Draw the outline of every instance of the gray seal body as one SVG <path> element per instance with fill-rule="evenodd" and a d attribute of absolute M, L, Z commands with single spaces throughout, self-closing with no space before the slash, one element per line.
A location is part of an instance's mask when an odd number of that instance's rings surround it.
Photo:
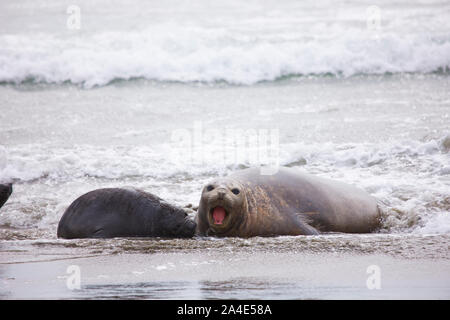
<path fill-rule="evenodd" d="M 380 225 L 380 213 L 376 200 L 365 191 L 347 184 L 311 175 L 292 168 L 281 167 L 275 175 L 261 175 L 259 168 L 252 168 L 238 171 L 227 177 L 211 181 L 203 189 L 196 218 L 197 224 L 197 234 L 204 235 L 246 237 L 259 236 L 292 235 L 312 235 L 324 232 L 366 233 L 376 230 Z"/>
<path fill-rule="evenodd" d="M 63 238 L 102 238 L 125 237 L 151 237 L 184 238 L 194 236 L 196 225 L 187 215 L 185 211 L 164 201 L 155 195 L 137 189 L 105 188 L 89 192 L 76 199 L 66 210 L 60 220 L 57 231 L 57 236 Z"/>

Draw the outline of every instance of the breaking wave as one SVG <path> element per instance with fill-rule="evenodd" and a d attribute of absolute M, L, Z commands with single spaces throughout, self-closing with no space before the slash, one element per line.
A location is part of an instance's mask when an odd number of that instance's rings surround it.
<path fill-rule="evenodd" d="M 322 30 L 323 34 L 312 36 L 291 33 L 272 35 L 239 33 L 220 28 L 215 29 L 162 25 L 138 31 L 98 33 L 81 37 L 70 36 L 62 37 L 46 33 L 14 35 L 0 35 L 0 82 L 4 84 L 41 83 L 59 84 L 70 83 L 88 88 L 106 85 L 118 80 L 145 79 L 156 81 L 170 81 L 187 83 L 196 82 L 216 83 L 221 82 L 237 85 L 247 85 L 289 77 L 319 75 L 346 77 L 365 74 L 417 73 L 450 72 L 450 35 L 437 35 L 433 36 L 417 34 L 401 35 L 393 33 L 382 34 L 375 38 L 369 31 L 356 29 L 344 32 L 338 30 L 327 36 L 328 30 Z"/>

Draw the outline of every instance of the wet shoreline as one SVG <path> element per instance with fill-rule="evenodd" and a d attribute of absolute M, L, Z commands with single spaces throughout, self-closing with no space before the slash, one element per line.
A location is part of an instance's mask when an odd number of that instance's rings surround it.
<path fill-rule="evenodd" d="M 342 234 L 336 233 L 314 236 L 294 236 L 234 238 L 196 237 L 189 239 L 133 238 L 93 239 L 84 239 L 66 240 L 60 239 L 0 240 L 0 264 L 21 262 L 13 259 L 22 255 L 31 256 L 65 255 L 69 256 L 98 255 L 138 254 L 180 253 L 200 253 L 218 251 L 225 251 L 240 254 L 249 252 L 260 253 L 282 252 L 295 254 L 302 253 L 314 254 L 327 253 L 341 253 L 358 255 L 371 254 L 379 254 L 407 259 L 450 259 L 450 252 L 448 248 L 450 241 L 450 235 L 391 234 Z M 8 256 L 13 257 L 12 261 Z"/>
<path fill-rule="evenodd" d="M 300 237 L 203 239 L 174 240 L 150 239 L 66 240 L 45 240 L 1 241 L 0 281 L 2 286 L 0 299 L 237 299 L 450 299 L 450 257 L 447 250 L 449 241 L 448 236 L 425 235 L 421 236 L 393 235 L 321 235 L 323 236 Z M 381 288 L 375 290 L 368 288 L 369 266 L 376 266 L 381 272 Z M 80 270 L 81 284 L 79 289 L 68 289 L 69 266 L 76 266 Z"/>

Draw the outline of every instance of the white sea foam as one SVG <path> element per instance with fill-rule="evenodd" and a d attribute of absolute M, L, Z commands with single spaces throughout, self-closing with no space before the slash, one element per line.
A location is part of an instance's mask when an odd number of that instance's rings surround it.
<path fill-rule="evenodd" d="M 416 232 L 423 234 L 435 234 L 450 233 L 450 215 L 449 210 L 445 212 L 439 212 L 429 216 L 424 226 L 417 228 Z"/>
<path fill-rule="evenodd" d="M 76 177 L 88 176 L 109 179 L 117 179 L 136 176 L 145 177 L 168 177 L 188 171 L 193 175 L 212 174 L 225 174 L 237 168 L 255 165 L 249 162 L 235 162 L 233 157 L 225 157 L 220 165 L 216 165 L 218 159 L 214 157 L 204 157 L 201 162 L 190 162 L 188 157 L 183 157 L 183 161 L 177 158 L 169 158 L 171 145 L 163 144 L 156 146 L 123 146 L 103 147 L 88 145 L 79 145 L 69 148 L 56 148 L 42 144 L 24 144 L 19 146 L 2 147 L 4 163 L 0 168 L 0 177 L 4 180 L 12 180 L 24 182 L 40 179 L 62 181 Z M 280 145 L 280 164 L 290 166 L 304 165 L 317 173 L 330 172 L 349 169 L 354 170 L 376 170 L 388 169 L 393 173 L 401 175 L 409 171 L 403 166 L 407 162 L 418 169 L 414 173 L 424 177 L 445 176 L 450 154 L 442 142 L 446 137 L 427 141 L 408 140 L 375 144 L 367 143 L 357 143 L 337 144 L 333 143 L 307 144 L 292 143 Z M 186 155 L 193 151 L 188 148 L 181 150 L 177 145 L 177 152 Z M 228 171 L 219 171 L 223 167 L 229 167 Z"/>
<path fill-rule="evenodd" d="M 271 81 L 292 75 L 325 75 L 351 76 L 357 74 L 375 74 L 412 72 L 425 73 L 446 70 L 450 67 L 450 34 L 443 36 L 419 34 L 406 35 L 391 33 L 382 34 L 378 39 L 372 39 L 366 30 L 352 30 L 324 38 L 319 32 L 310 39 L 301 34 L 274 35 L 270 36 L 261 34 L 253 36 L 218 28 L 212 29 L 171 25 L 161 25 L 139 31 L 127 32 L 103 32 L 78 38 L 72 37 L 61 38 L 55 35 L 43 33 L 38 34 L 0 35 L 0 82 L 20 83 L 29 80 L 38 82 L 55 83 L 69 82 L 87 87 L 101 86 L 118 79 L 142 78 L 160 81 L 201 82 L 212 82 L 223 81 L 233 84 L 248 85 L 263 81 Z M 330 30 L 322 29 L 324 33 Z"/>

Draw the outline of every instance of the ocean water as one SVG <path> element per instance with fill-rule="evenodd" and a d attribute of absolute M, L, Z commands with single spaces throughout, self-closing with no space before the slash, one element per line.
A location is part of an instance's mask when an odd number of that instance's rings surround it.
<path fill-rule="evenodd" d="M 450 298 L 450 4 L 446 1 L 310 1 L 95 1 L 78 1 L 74 9 L 72 1 L 36 1 L 0 2 L 0 182 L 14 182 L 14 193 L 0 212 L 0 297 L 5 298 L 315 298 Z M 371 235 L 323 235 L 316 237 L 287 237 L 240 239 L 197 238 L 186 241 L 157 239 L 66 240 L 56 239 L 57 224 L 65 209 L 80 195 L 96 188 L 134 186 L 151 192 L 181 207 L 197 207 L 202 187 L 209 179 L 262 163 L 261 148 L 267 147 L 275 163 L 359 186 L 375 197 L 383 211 L 382 229 Z M 64 282 L 64 267 L 79 262 L 88 273 L 82 292 L 52 287 Z M 365 287 L 366 267 L 375 263 L 388 272 L 387 289 L 376 296 Z M 343 268 L 338 278 L 321 267 L 321 275 L 313 270 L 324 261 L 332 261 Z M 251 262 L 267 260 L 272 267 L 259 267 L 252 276 Z M 117 267 L 102 273 L 92 265 L 117 263 Z M 362 280 L 355 284 L 351 265 L 360 267 Z M 72 21 L 79 9 L 79 26 Z M 304 269 L 294 267 L 311 260 Z M 29 282 L 39 283 L 32 291 Z M 397 279 L 403 269 L 405 280 Z"/>

